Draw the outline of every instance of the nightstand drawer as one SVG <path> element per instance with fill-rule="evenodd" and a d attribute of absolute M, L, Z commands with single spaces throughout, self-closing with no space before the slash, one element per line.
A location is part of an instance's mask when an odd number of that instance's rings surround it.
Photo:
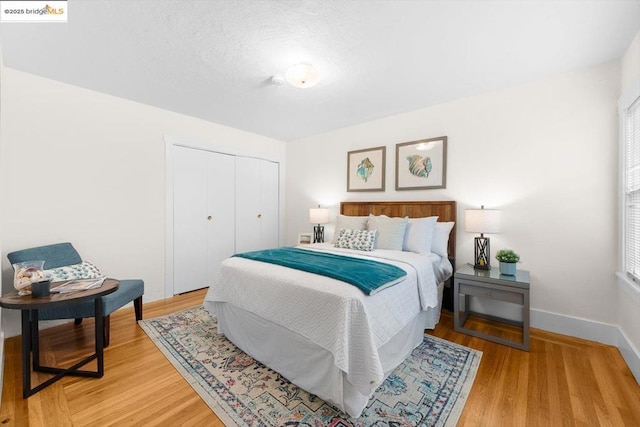
<path fill-rule="evenodd" d="M 524 296 L 520 293 L 516 293 L 481 287 L 477 285 L 472 285 L 460 283 L 459 288 L 459 293 L 474 296 L 518 304 L 523 304 L 524 300 Z"/>

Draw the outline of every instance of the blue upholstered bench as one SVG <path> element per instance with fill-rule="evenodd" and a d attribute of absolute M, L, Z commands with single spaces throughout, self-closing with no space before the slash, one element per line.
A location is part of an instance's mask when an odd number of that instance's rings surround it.
<path fill-rule="evenodd" d="M 72 244 L 67 242 L 10 252 L 7 256 L 11 264 L 28 261 L 45 260 L 44 269 L 47 270 L 82 263 L 82 259 Z M 142 296 L 144 292 L 144 281 L 137 279 L 121 280 L 117 291 L 102 297 L 104 320 L 104 346 L 109 346 L 110 314 L 130 302 L 134 303 L 136 321 L 142 319 Z M 74 319 L 76 325 L 80 324 L 83 318 L 94 317 L 94 306 L 93 301 L 87 301 L 73 306 L 56 309 L 39 310 L 38 314 L 39 320 Z"/>

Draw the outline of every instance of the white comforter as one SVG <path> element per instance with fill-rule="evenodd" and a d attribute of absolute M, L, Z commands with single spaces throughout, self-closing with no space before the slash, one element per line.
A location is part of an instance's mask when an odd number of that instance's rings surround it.
<path fill-rule="evenodd" d="M 437 287 L 435 270 L 439 268 L 440 259 L 412 253 L 386 250 L 375 250 L 365 255 L 360 251 L 338 249 L 329 244 L 305 246 L 310 250 L 338 252 L 344 255 L 374 259 L 398 266 L 408 272 L 405 280 L 374 295 L 367 296 L 357 288 L 337 280 L 272 264 L 235 257 L 225 260 L 221 265 L 216 282 L 210 288 L 205 298 L 204 306 L 214 316 L 213 302 L 225 302 L 250 312 L 299 334 L 332 353 L 337 367 L 346 373 L 348 380 L 363 394 L 370 395 L 385 378 L 377 349 L 397 333 L 422 310 L 437 306 Z"/>

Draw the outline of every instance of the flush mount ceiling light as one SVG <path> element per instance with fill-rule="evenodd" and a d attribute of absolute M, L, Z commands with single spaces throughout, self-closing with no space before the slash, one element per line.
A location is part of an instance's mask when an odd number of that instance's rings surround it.
<path fill-rule="evenodd" d="M 291 66 L 285 74 L 285 78 L 288 83 L 295 87 L 302 88 L 310 88 L 317 84 L 319 80 L 319 74 L 317 69 L 310 64 L 306 63 L 302 63 Z"/>

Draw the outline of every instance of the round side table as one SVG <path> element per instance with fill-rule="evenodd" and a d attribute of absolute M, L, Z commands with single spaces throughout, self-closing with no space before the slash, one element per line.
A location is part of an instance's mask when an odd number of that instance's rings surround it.
<path fill-rule="evenodd" d="M 119 286 L 119 281 L 114 279 L 105 279 L 101 287 L 93 289 L 66 293 L 51 293 L 51 295 L 39 298 L 35 298 L 30 295 L 21 296 L 15 291 L 0 297 L 0 307 L 21 310 L 22 324 L 22 359 L 23 381 L 23 398 L 27 398 L 36 393 L 67 375 L 99 378 L 103 376 L 104 370 L 103 352 L 104 348 L 102 297 L 117 290 Z M 95 353 L 89 356 L 66 369 L 61 368 L 44 366 L 40 365 L 39 344 L 38 310 L 65 307 L 83 302 L 89 300 L 93 300 L 95 305 Z M 51 378 L 31 389 L 31 355 L 33 359 L 33 371 L 55 374 Z M 97 359 L 97 371 L 82 370 L 78 369 L 94 359 Z M 52 289 L 64 282 L 59 282 L 51 285 Z"/>

